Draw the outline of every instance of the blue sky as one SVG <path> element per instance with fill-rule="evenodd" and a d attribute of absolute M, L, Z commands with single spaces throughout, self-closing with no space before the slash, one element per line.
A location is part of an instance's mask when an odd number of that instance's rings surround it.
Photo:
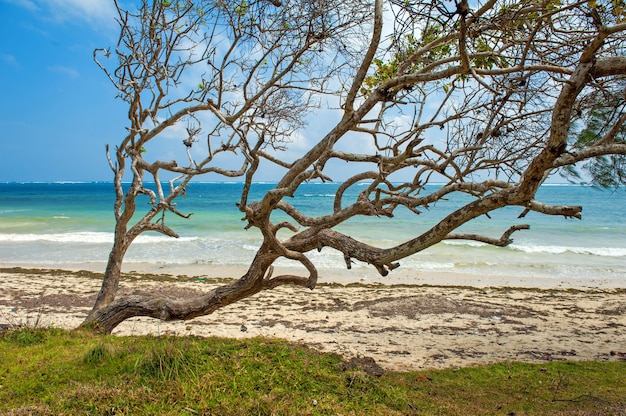
<path fill-rule="evenodd" d="M 0 75 L 3 81 L 0 107 L 0 182 L 25 181 L 108 181 L 113 179 L 105 156 L 105 144 L 113 146 L 126 134 L 126 104 L 115 98 L 116 92 L 108 79 L 93 61 L 94 48 L 114 48 L 118 38 L 119 28 L 114 19 L 116 14 L 112 0 L 0 0 L 0 29 L 3 41 L 0 47 Z M 305 135 L 316 138 L 324 134 L 332 115 L 322 111 L 323 123 L 310 123 Z M 278 169 L 266 166 L 256 180 L 275 180 L 281 176 Z M 307 140 L 301 136 L 291 147 L 297 153 L 308 147 Z M 333 170 L 343 176 L 348 175 L 348 167 L 343 164 Z M 220 176 L 206 180 L 224 180 Z M 163 148 L 163 155 L 171 153 Z"/>
<path fill-rule="evenodd" d="M 2 80 L 2 92 L 0 98 L 0 181 L 72 181 L 110 180 L 112 175 L 105 158 L 105 143 L 115 143 L 124 132 L 124 104 L 116 99 L 114 89 L 92 59 L 93 48 L 115 45 L 117 31 L 112 0 L 0 0 L 0 33 L 3 41 L 0 47 L 0 76 Z"/>
<path fill-rule="evenodd" d="M 125 134 L 127 108 L 124 102 L 115 98 L 116 92 L 108 79 L 93 61 L 94 48 L 114 48 L 117 40 L 119 28 L 114 19 L 116 14 L 112 0 L 0 0 L 0 31 L 3 41 L 0 45 L 0 76 L 2 80 L 0 99 L 0 182 L 15 181 L 108 181 L 113 179 L 105 156 L 105 144 L 116 145 Z M 321 111 L 290 148 L 300 153 L 326 132 L 335 115 L 328 111 Z M 348 166 L 343 162 L 332 162 L 327 167 L 334 180 L 351 175 L 354 166 Z M 260 169 L 262 175 L 256 180 L 274 180 L 280 178 L 278 169 Z M 355 143 L 346 138 L 346 146 L 359 146 L 360 140 Z M 176 137 L 177 150 L 184 148 Z M 206 180 L 224 180 L 220 176 Z"/>

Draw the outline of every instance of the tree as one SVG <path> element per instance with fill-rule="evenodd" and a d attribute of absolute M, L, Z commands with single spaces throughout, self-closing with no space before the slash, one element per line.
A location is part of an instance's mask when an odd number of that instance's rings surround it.
<path fill-rule="evenodd" d="M 453 233 L 461 225 L 504 206 L 520 206 L 521 217 L 531 210 L 547 215 L 581 218 L 582 207 L 549 205 L 535 199 L 536 190 L 551 175 L 562 173 L 594 174 L 593 163 L 606 157 L 622 161 L 626 152 L 623 136 L 626 10 L 624 0 L 578 2 L 559 0 L 488 0 L 483 2 L 424 0 L 361 0 L 357 2 L 287 0 L 143 1 L 137 11 L 119 10 L 120 37 L 115 53 L 118 59 L 112 70 L 99 61 L 110 52 L 98 49 L 94 55 L 128 107 L 129 131 L 108 159 L 115 176 L 115 238 L 96 304 L 84 323 L 108 332 L 132 316 L 148 316 L 165 320 L 183 320 L 210 313 L 243 298 L 287 283 L 314 289 L 319 273 L 307 254 L 313 250 L 336 250 L 343 253 L 348 269 L 354 260 L 368 263 L 384 276 L 400 265 L 399 260 L 449 238 L 473 239 L 501 246 L 509 245 L 512 232 L 529 227 L 525 224 L 513 225 L 499 238 Z M 156 231 L 176 238 L 176 232 L 166 225 L 166 215 L 189 216 L 177 210 L 174 200 L 185 192 L 190 180 L 208 173 L 243 178 L 244 184 L 238 207 L 247 222 L 246 228 L 256 228 L 264 239 L 246 273 L 237 280 L 190 300 L 140 296 L 115 297 L 124 254 L 134 239 L 144 231 Z M 337 231 L 335 227 L 356 216 L 392 217 L 399 208 L 418 214 L 442 198 L 453 198 L 461 193 L 473 199 L 410 240 L 389 248 L 374 247 Z M 310 218 L 288 202 L 305 180 L 332 180 L 324 170 L 337 160 L 359 168 L 339 185 L 332 213 Z M 321 106 L 330 106 L 340 115 L 325 135 L 292 161 L 283 155 L 293 136 Z M 177 161 L 150 160 L 150 146 L 168 131 L 187 131 L 177 145 L 183 157 Z M 258 201 L 248 201 L 249 190 L 260 167 L 270 165 L 283 170 L 278 184 Z M 280 257 L 299 262 L 305 273 L 273 276 L 273 264 Z M 344 197 L 344 190 L 363 180 L 369 181 L 354 201 Z M 136 201 L 141 194 L 150 196 L 150 210 L 140 215 Z M 281 210 L 290 220 L 274 224 L 270 215 Z M 446 184 L 429 193 L 424 185 L 433 179 Z M 358 141 L 358 152 L 349 151 L 348 141 Z M 156 190 L 144 185 L 145 178 L 154 179 Z M 287 238 L 277 235 L 280 229 L 290 230 Z M 606 123 L 600 128 L 591 126 L 592 120 Z M 169 184 L 160 179 L 169 173 Z M 131 180 L 125 189 L 121 179 Z"/>
<path fill-rule="evenodd" d="M 591 102 L 587 105 L 586 114 L 580 123 L 584 128 L 573 128 L 570 135 L 570 148 L 576 151 L 583 150 L 590 146 L 598 147 L 602 144 L 615 143 L 626 144 L 626 113 L 625 109 L 626 103 L 626 96 L 618 91 L 604 90 L 599 94 L 595 94 L 588 97 Z M 589 175 L 591 184 L 604 188 L 616 188 L 625 183 L 626 179 L 626 160 L 622 154 L 608 154 L 589 159 L 584 162 L 583 168 Z M 582 180 L 581 174 L 575 165 L 569 165 L 563 171 L 563 176 L 572 178 L 576 180 Z M 622 86 L 621 91 L 626 90 L 626 86 Z"/>

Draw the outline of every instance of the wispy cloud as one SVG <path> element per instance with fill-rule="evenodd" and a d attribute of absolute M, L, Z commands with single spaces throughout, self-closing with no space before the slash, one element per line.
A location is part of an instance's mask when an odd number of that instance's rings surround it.
<path fill-rule="evenodd" d="M 109 0 L 91 0 L 87 1 L 83 0 L 38 0 L 47 5 L 51 11 L 53 11 L 55 15 L 65 19 L 80 18 L 92 22 L 105 21 L 110 22 L 116 14 L 113 2 Z"/>
<path fill-rule="evenodd" d="M 113 2 L 109 0 L 0 0 L 8 3 L 17 5 L 37 13 L 39 17 L 56 21 L 61 22 L 79 21 L 94 24 L 112 24 L 116 13 Z"/>
<path fill-rule="evenodd" d="M 50 71 L 65 75 L 66 75 L 72 78 L 76 78 L 80 76 L 80 74 L 76 69 L 69 67 L 58 65 L 56 66 L 51 66 L 47 68 Z"/>
<path fill-rule="evenodd" d="M 0 61 L 7 65 L 15 68 L 19 67 L 19 63 L 15 57 L 16 56 L 14 56 L 10 54 L 0 54 Z"/>
<path fill-rule="evenodd" d="M 40 9 L 39 8 L 34 1 L 28 0 L 1 0 L 6 3 L 13 4 L 26 8 L 33 11 L 37 11 Z"/>

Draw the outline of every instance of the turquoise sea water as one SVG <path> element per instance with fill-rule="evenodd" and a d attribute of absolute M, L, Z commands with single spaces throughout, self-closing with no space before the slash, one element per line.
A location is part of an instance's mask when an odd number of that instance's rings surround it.
<path fill-rule="evenodd" d="M 515 242 L 504 249 L 466 241 L 446 241 L 402 261 L 402 268 L 406 270 L 519 276 L 542 277 L 606 277 L 626 280 L 626 191 L 608 192 L 579 185 L 543 186 L 537 198 L 546 203 L 583 206 L 583 220 L 547 216 L 531 213 L 524 219 L 517 219 L 521 208 L 503 209 L 467 225 L 459 231 L 479 233 L 498 238 L 511 225 L 529 223 L 532 229 L 514 233 Z M 105 262 L 112 242 L 113 218 L 113 187 L 111 183 L 1 183 L 0 188 L 0 264 L 51 267 L 69 263 Z M 142 235 L 132 247 L 125 260 L 132 262 L 189 265 L 246 265 L 252 258 L 260 242 L 260 234 L 253 229 L 245 231 L 242 215 L 235 206 L 241 191 L 241 183 L 195 183 L 190 186 L 186 197 L 177 201 L 180 211 L 194 213 L 190 219 L 184 220 L 170 215 L 167 221 L 182 237 L 174 239 L 156 234 Z M 351 222 L 338 229 L 371 244 L 391 246 L 420 234 L 462 202 L 451 200 L 439 202 L 419 216 L 401 211 L 394 219 L 362 218 Z M 304 184 L 291 202 L 310 216 L 320 215 L 331 211 L 336 184 Z M 320 253 L 310 255 L 319 268 L 345 268 L 342 256 L 327 247 Z M 258 199 L 273 184 L 255 184 L 250 200 Z M 357 185 L 346 195 L 348 199 L 360 190 Z"/>

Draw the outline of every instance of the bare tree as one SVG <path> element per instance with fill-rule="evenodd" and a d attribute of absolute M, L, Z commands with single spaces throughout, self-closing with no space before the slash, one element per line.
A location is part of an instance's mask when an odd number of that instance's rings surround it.
<path fill-rule="evenodd" d="M 119 9 L 120 39 L 115 51 L 117 66 L 111 70 L 100 61 L 110 51 L 98 50 L 94 56 L 129 107 L 129 130 L 109 160 L 115 176 L 115 239 L 96 304 L 85 322 L 108 332 L 130 316 L 148 316 L 164 320 L 183 320 L 206 314 L 258 292 L 288 283 L 314 289 L 319 275 L 307 252 L 333 249 L 343 253 L 348 269 L 355 259 L 372 265 L 383 276 L 400 265 L 399 261 L 446 239 L 471 239 L 501 246 L 509 245 L 511 233 L 529 226 L 513 224 L 500 238 L 453 233 L 461 225 L 504 206 L 520 206 L 521 218 L 529 211 L 558 216 L 581 218 L 581 206 L 551 206 L 535 199 L 536 190 L 551 175 L 561 172 L 575 179 L 581 169 L 594 173 L 594 162 L 608 157 L 619 168 L 626 154 L 624 131 L 626 56 L 626 8 L 623 1 L 515 0 L 460 1 L 376 0 L 194 1 L 143 1 L 137 12 Z M 192 299 L 134 296 L 115 298 L 124 254 L 137 235 L 151 229 L 176 238 L 177 233 L 166 225 L 166 215 L 188 216 L 176 209 L 175 201 L 193 178 L 210 172 L 245 180 L 238 205 L 250 228 L 257 228 L 264 239 L 246 273 L 237 280 Z M 473 199 L 410 240 L 389 248 L 374 247 L 336 230 L 337 226 L 356 216 L 391 217 L 402 207 L 418 214 L 439 200 L 463 194 Z M 309 217 L 287 201 L 304 181 L 329 180 L 326 165 L 339 159 L 360 169 L 339 185 L 332 212 L 320 217 Z M 340 117 L 313 146 L 293 161 L 279 155 L 289 147 L 290 137 L 305 125 L 302 121 L 322 105 L 334 106 Z M 187 131 L 180 139 L 180 161 L 148 160 L 150 145 L 169 131 Z M 256 202 L 247 198 L 260 164 L 274 165 L 284 171 L 277 185 Z M 273 275 L 273 263 L 283 257 L 300 263 L 304 274 Z M 138 219 L 136 200 L 141 193 L 150 196 L 151 209 Z M 365 179 L 368 183 L 353 201 L 344 196 L 345 190 Z M 620 168 L 602 170 L 617 184 L 624 183 Z M 359 153 L 345 151 L 344 141 L 359 139 Z M 277 210 L 286 214 L 290 220 L 274 224 L 270 216 Z M 435 179 L 446 184 L 429 193 L 424 185 Z M 154 179 L 156 192 L 144 185 L 145 178 Z M 277 236 L 280 229 L 291 231 L 287 239 Z M 125 191 L 122 181 L 125 177 L 132 182 Z M 170 175 L 169 183 L 160 181 L 165 172 Z M 236 159 L 239 167 L 227 169 Z"/>

